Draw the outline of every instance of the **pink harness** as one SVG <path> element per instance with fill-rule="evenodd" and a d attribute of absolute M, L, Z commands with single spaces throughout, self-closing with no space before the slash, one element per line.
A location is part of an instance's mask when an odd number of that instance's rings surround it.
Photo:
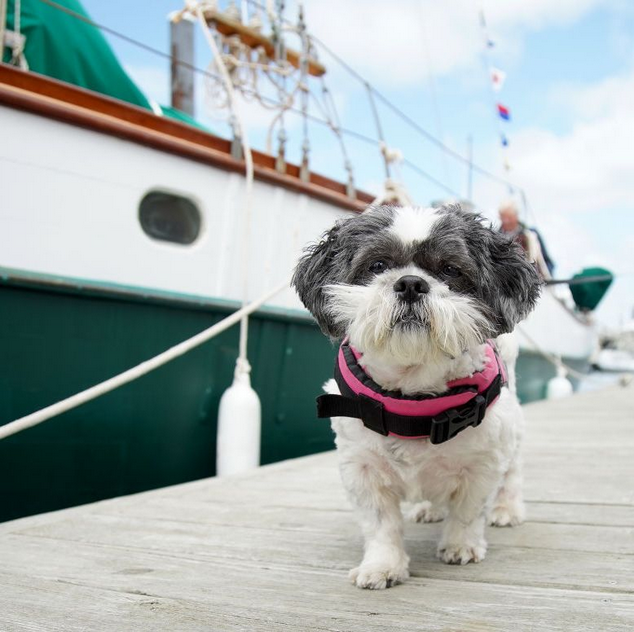
<path fill-rule="evenodd" d="M 432 443 L 441 443 L 450 439 L 469 426 L 476 426 L 480 424 L 488 407 L 495 402 L 507 380 L 504 365 L 491 341 L 486 342 L 486 365 L 482 370 L 470 376 L 449 382 L 445 393 L 438 395 L 405 396 L 397 391 L 387 391 L 374 382 L 359 364 L 361 355 L 344 340 L 340 347 L 335 366 L 335 376 L 341 395 L 323 395 L 318 398 L 318 417 L 344 416 L 361 419 L 366 427 L 381 434 L 406 439 L 429 438 Z"/>

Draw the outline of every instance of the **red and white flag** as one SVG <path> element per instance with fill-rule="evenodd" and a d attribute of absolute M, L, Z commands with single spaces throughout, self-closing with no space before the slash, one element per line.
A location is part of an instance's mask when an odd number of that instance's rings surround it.
<path fill-rule="evenodd" d="M 493 88 L 496 92 L 500 91 L 503 85 L 506 78 L 506 73 L 499 69 L 492 67 L 491 70 L 491 79 Z"/>

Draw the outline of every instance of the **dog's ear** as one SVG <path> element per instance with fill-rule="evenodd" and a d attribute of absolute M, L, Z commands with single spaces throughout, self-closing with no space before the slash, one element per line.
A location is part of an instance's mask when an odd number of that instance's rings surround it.
<path fill-rule="evenodd" d="M 515 325 L 526 317 L 533 309 L 540 294 L 542 282 L 534 264 L 528 261 L 521 246 L 508 237 L 480 224 L 482 242 L 484 247 L 480 254 L 484 254 L 483 275 L 481 289 L 484 302 L 492 309 L 494 331 L 498 335 L 513 331 Z"/>
<path fill-rule="evenodd" d="M 327 308 L 326 297 L 323 290 L 325 286 L 340 281 L 342 249 L 342 228 L 345 222 L 339 222 L 323 235 L 321 241 L 308 247 L 305 251 L 296 268 L 291 283 L 295 288 L 302 302 L 315 318 L 324 333 L 332 338 L 341 338 L 346 334 L 342 326 L 334 321 Z"/>

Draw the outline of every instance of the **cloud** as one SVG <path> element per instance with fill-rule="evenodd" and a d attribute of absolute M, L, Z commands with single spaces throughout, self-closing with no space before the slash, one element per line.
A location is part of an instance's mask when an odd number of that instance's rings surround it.
<path fill-rule="evenodd" d="M 431 69 L 437 76 L 479 65 L 483 42 L 478 15 L 478 4 L 470 0 L 403 0 L 387 3 L 382 0 L 308 0 L 307 5 L 307 20 L 310 31 L 323 41 L 354 68 L 374 81 L 387 85 L 414 85 L 426 78 Z M 611 0 L 560 0 L 554 4 L 551 0 L 489 0 L 485 5 L 488 28 L 491 36 L 502 50 L 517 53 L 525 34 L 549 25 L 570 24 L 601 4 L 609 4 Z"/>
<path fill-rule="evenodd" d="M 601 82 L 590 86 L 569 86 L 559 89 L 546 107 L 561 107 L 570 112 L 573 123 L 568 133 L 560 134 L 538 128 L 526 128 L 514 135 L 510 153 L 514 180 L 530 193 L 532 205 L 541 209 L 556 208 L 559 213 L 591 212 L 599 209 L 632 208 L 634 195 L 632 177 L 634 133 L 634 70 L 628 73 L 608 78 Z M 490 191 L 480 190 L 480 195 L 488 195 Z"/>
<path fill-rule="evenodd" d="M 606 5 L 611 3 L 604 0 L 560 0 L 556 2 L 549 0 L 517 0 L 513 2 L 506 0 L 489 0 L 484 3 L 488 24 L 494 27 L 507 28 L 522 28 L 539 29 L 549 25 L 564 25 L 573 22 L 581 17 L 586 13 L 600 5 Z M 471 3 L 467 2 L 457 2 L 458 5 L 466 6 Z"/>

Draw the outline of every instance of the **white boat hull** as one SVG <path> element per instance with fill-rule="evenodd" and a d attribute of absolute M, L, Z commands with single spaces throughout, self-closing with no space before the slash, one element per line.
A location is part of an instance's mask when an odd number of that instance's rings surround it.
<path fill-rule="evenodd" d="M 523 351 L 538 353 L 543 351 L 561 358 L 587 361 L 598 348 L 598 334 L 593 323 L 577 315 L 564 305 L 555 295 L 550 287 L 545 287 L 536 308 L 517 328 L 520 347 Z"/>
<path fill-rule="evenodd" d="M 243 299 L 244 206 L 245 180 L 243 176 L 128 141 L 17 110 L 0 106 L 2 137 L 0 148 L 2 207 L 0 214 L 0 266 L 61 276 L 233 300 Z M 350 212 L 300 193 L 256 180 L 249 241 L 248 296 L 252 300 L 289 277 L 304 244 L 319 237 L 334 221 Z M 190 246 L 155 240 L 143 232 L 139 219 L 139 202 L 149 191 L 165 191 L 193 199 L 202 213 L 202 233 Z M 278 307 L 301 309 L 301 304 L 290 288 L 271 302 Z"/>

